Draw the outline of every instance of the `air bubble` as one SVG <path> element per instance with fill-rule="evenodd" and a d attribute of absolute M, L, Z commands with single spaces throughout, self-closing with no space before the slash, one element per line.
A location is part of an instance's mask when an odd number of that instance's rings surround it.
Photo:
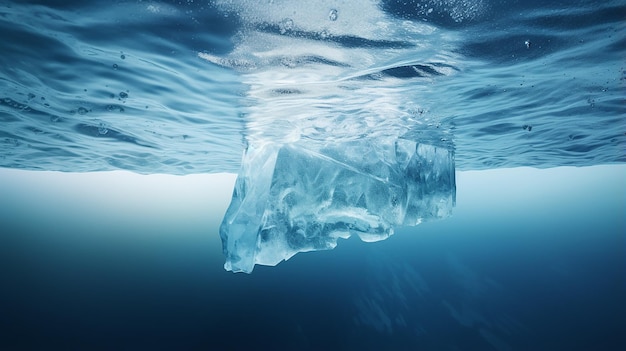
<path fill-rule="evenodd" d="M 124 54 L 121 54 L 120 57 L 123 61 L 126 57 Z"/>
<path fill-rule="evenodd" d="M 113 69 L 117 70 L 119 66 L 116 64 L 114 64 L 112 65 Z"/>
<path fill-rule="evenodd" d="M 328 15 L 328 19 L 331 21 L 336 21 L 338 17 L 338 11 L 335 9 L 331 9 Z"/>

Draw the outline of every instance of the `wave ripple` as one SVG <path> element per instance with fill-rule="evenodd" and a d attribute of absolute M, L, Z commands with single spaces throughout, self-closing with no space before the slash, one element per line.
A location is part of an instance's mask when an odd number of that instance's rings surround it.
<path fill-rule="evenodd" d="M 365 137 L 390 138 L 409 133 L 423 141 L 454 149 L 459 170 L 523 166 L 548 167 L 626 162 L 626 99 L 624 94 L 626 43 L 626 7 L 621 1 L 529 1 L 511 4 L 493 1 L 433 0 L 347 2 L 339 5 L 331 1 L 212 1 L 208 2 L 150 1 L 30 1 L 0 2 L 0 123 L 0 166 L 40 170 L 85 171 L 124 169 L 142 173 L 173 173 L 236 172 L 245 144 L 306 139 L 319 143 L 350 141 Z"/>

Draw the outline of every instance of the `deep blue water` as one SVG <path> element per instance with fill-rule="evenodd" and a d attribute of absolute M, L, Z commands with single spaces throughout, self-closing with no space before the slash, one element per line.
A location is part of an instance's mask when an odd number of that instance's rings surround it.
<path fill-rule="evenodd" d="M 626 170 L 626 60 L 626 3 L 622 1 L 492 1 L 488 0 L 330 1 L 0 1 L 0 244 L 0 349 L 15 350 L 249 350 L 617 350 L 626 349 Z M 340 143 L 360 139 L 383 140 L 405 134 L 454 151 L 457 171 L 457 205 L 451 218 L 396 230 L 395 236 L 376 244 L 344 239 L 335 250 L 301 254 L 275 267 L 257 267 L 251 275 L 226 273 L 217 229 L 228 204 L 234 178 L 218 179 L 215 173 L 237 173 L 245 146 L 274 142 Z M 117 173 L 78 173 L 121 170 L 144 174 L 203 174 L 203 187 L 189 190 L 190 177 L 121 176 Z"/>
<path fill-rule="evenodd" d="M 1 200 L 0 220 L 3 230 L 0 244 L 0 345 L 8 350 L 127 349 L 247 350 L 251 349 L 356 350 L 621 350 L 625 344 L 626 239 L 624 167 L 603 166 L 586 168 L 512 169 L 458 173 L 457 207 L 451 218 L 400 229 L 391 238 L 377 243 L 364 243 L 355 238 L 341 241 L 335 250 L 300 254 L 274 267 L 257 266 L 252 274 L 226 272 L 217 229 L 229 200 L 229 189 L 220 191 L 215 178 L 167 178 L 159 181 L 151 177 L 108 174 L 56 174 L 3 172 L 1 192 L 11 198 Z"/>

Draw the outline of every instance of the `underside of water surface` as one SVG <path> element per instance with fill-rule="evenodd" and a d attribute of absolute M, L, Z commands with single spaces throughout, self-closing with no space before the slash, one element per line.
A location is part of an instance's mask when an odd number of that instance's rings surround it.
<path fill-rule="evenodd" d="M 469 1 L 453 0 L 336 2 L 332 1 L 217 1 L 208 2 L 118 1 L 113 3 L 53 1 L 0 2 L 0 119 L 0 167 L 77 172 L 124 169 L 140 173 L 169 173 L 173 174 L 238 172 L 243 150 L 250 145 L 277 143 L 341 144 L 368 138 L 382 142 L 409 135 L 413 140 L 444 147 L 454 153 L 458 170 L 527 166 L 543 168 L 568 165 L 585 166 L 626 161 L 626 102 L 624 93 L 625 7 L 621 1 Z"/>

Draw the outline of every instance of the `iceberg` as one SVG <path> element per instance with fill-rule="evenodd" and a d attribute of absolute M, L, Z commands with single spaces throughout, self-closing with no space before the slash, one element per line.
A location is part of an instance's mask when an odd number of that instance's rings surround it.
<path fill-rule="evenodd" d="M 456 189 L 453 151 L 445 147 L 420 143 L 402 137 L 382 140 L 362 139 L 340 143 L 319 145 L 304 139 L 282 144 L 269 142 L 247 146 L 231 201 L 220 228 L 223 251 L 226 258 L 225 270 L 250 273 L 256 264 L 274 266 L 300 252 L 334 249 L 339 238 L 347 238 L 354 234 L 367 243 L 382 240 L 392 236 L 394 225 L 414 226 L 424 221 L 449 216 L 455 203 Z"/>

